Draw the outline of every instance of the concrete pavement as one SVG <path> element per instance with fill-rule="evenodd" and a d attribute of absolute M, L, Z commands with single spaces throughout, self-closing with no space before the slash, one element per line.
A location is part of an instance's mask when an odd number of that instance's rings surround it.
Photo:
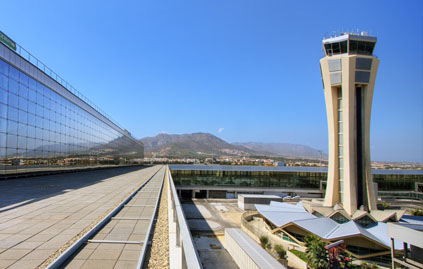
<path fill-rule="evenodd" d="M 138 168 L 130 167 L 84 172 L 0 181 L 0 268 L 33 268 L 38 266 L 80 233 L 89 227 L 123 199 L 133 190 L 153 175 L 159 167 Z"/>

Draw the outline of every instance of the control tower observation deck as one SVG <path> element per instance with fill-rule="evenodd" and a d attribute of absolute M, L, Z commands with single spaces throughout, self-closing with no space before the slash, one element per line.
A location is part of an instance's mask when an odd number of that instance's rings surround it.
<path fill-rule="evenodd" d="M 325 55 L 320 62 L 326 105 L 328 124 L 329 154 L 328 178 L 324 206 L 333 206 L 338 203 L 352 216 L 357 209 L 368 210 L 376 210 L 376 198 L 371 171 L 370 150 L 370 119 L 373 93 L 379 61 L 373 54 L 377 39 L 364 33 L 359 34 L 355 33 L 345 33 L 341 35 L 323 39 L 323 48 Z"/>

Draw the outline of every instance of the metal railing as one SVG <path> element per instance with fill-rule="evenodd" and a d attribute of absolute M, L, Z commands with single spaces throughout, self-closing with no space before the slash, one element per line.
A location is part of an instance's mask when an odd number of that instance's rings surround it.
<path fill-rule="evenodd" d="M 21 46 L 16 43 L 16 48 L 15 52 L 23 58 L 32 64 L 51 78 L 61 85 L 70 92 L 77 97 L 90 106 L 95 110 L 107 118 L 111 121 L 123 131 L 125 129 L 116 122 L 116 121 L 101 109 L 97 106 L 90 100 L 77 90 L 70 84 L 51 69 L 37 58 L 30 53 Z"/>
<path fill-rule="evenodd" d="M 181 254 L 182 268 L 187 268 L 191 269 L 198 268 L 202 268 L 197 251 L 193 242 L 182 207 L 179 200 L 178 196 L 170 171 L 169 167 L 167 165 L 167 171 L 171 201 L 171 207 L 173 214 L 173 220 L 176 225 L 176 247 L 181 247 Z"/>

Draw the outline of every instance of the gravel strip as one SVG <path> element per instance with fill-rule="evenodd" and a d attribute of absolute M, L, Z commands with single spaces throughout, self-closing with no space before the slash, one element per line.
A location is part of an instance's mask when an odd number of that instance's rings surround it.
<path fill-rule="evenodd" d="M 166 176 L 163 188 L 161 195 L 159 204 L 157 221 L 155 225 L 151 249 L 150 257 L 148 261 L 147 268 L 170 268 L 169 259 L 169 238 L 168 215 L 168 180 L 167 176 Z"/>
<path fill-rule="evenodd" d="M 95 220 L 88 226 L 83 230 L 76 236 L 69 241 L 55 252 L 40 265 L 36 269 L 41 269 L 45 268 L 57 258 L 71 246 L 80 238 L 84 236 L 87 233 L 94 227 L 104 218 L 115 208 L 127 198 L 137 189 L 146 182 L 144 181 L 144 182 L 139 184 L 138 186 L 134 188 L 118 202 L 111 208 L 109 209 Z"/>

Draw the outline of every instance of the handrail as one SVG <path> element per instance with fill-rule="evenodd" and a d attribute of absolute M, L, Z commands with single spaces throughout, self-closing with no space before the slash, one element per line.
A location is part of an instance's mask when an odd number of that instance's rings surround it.
<path fill-rule="evenodd" d="M 95 110 L 107 118 L 111 121 L 123 131 L 126 130 L 122 126 L 117 123 L 114 119 L 96 105 L 90 100 L 77 90 L 70 84 L 51 69 L 37 58 L 30 53 L 17 43 L 16 44 L 16 50 L 13 51 L 36 67 L 51 78 L 61 85 L 67 90 L 74 95 L 90 106 Z"/>
<path fill-rule="evenodd" d="M 171 204 L 173 213 L 173 220 L 176 224 L 176 247 L 181 247 L 182 249 L 181 253 L 182 257 L 182 268 L 194 269 L 201 269 L 202 267 L 201 263 L 190 232 L 189 230 L 183 210 L 179 200 L 177 192 L 172 178 L 169 167 L 167 165 L 167 172 L 170 189 Z"/>

